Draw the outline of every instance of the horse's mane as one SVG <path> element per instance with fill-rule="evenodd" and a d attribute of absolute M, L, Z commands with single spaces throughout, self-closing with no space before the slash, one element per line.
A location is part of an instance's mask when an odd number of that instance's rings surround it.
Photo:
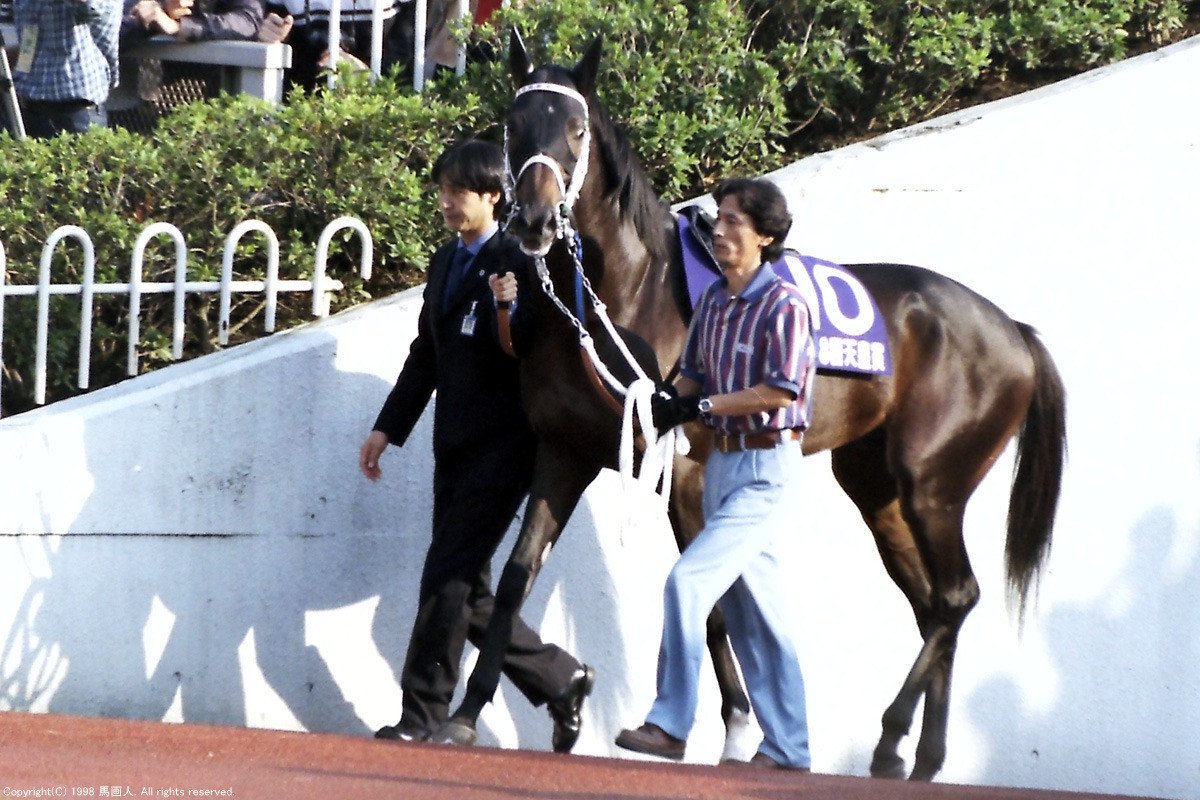
<path fill-rule="evenodd" d="M 669 219 L 662 202 L 641 165 L 640 160 L 626 135 L 612 119 L 593 91 L 588 94 L 592 135 L 603 167 L 603 197 L 616 203 L 619 218 L 631 222 L 650 254 L 652 264 L 665 264 L 669 257 L 667 238 Z M 561 67 L 547 65 L 532 76 L 530 80 L 549 80 L 569 85 L 576 84 L 572 72 Z"/>

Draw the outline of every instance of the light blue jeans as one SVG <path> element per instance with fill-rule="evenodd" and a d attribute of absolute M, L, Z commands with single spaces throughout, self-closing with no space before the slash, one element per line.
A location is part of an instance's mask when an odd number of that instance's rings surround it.
<path fill-rule="evenodd" d="M 718 601 L 727 623 L 729 637 L 744 677 L 752 706 L 765 736 L 759 750 L 780 764 L 798 768 L 810 766 L 804 683 L 792 639 L 792 617 L 782 595 L 784 579 L 773 551 L 777 535 L 796 528 L 800 514 L 798 499 L 788 486 L 795 480 L 801 456 L 800 443 L 792 441 L 768 450 L 750 450 L 725 454 L 714 451 L 706 465 L 703 504 L 706 526 L 681 555 L 668 577 L 664 593 L 664 626 L 658 662 L 657 697 L 646 720 L 678 739 L 686 739 L 695 721 L 700 671 L 706 648 L 706 618 Z"/>

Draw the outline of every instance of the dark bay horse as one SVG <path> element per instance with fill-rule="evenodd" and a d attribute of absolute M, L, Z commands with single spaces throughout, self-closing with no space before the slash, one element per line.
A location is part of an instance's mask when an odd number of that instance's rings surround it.
<path fill-rule="evenodd" d="M 959 629 L 980 595 L 963 539 L 963 517 L 969 497 L 1014 435 L 1018 440 L 1005 547 L 1008 592 L 1019 614 L 1048 554 L 1065 456 L 1065 391 L 1054 363 L 1030 326 L 1014 321 L 989 301 L 947 277 L 911 265 L 847 265 L 873 295 L 885 319 L 893 357 L 893 375 L 860 377 L 820 375 L 816 383 L 813 427 L 805 434 L 804 453 L 831 450 L 834 475 L 870 528 L 887 572 L 909 601 L 923 644 L 895 699 L 887 709 L 870 770 L 874 775 L 903 776 L 906 767 L 897 750 L 924 698 L 923 719 L 911 778 L 932 779 L 944 762 L 951 676 Z M 655 194 L 628 143 L 594 96 L 601 46 L 598 38 L 575 67 L 533 66 L 523 43 L 514 31 L 509 54 L 517 92 L 506 122 L 506 143 L 516 208 L 508 224 L 530 254 L 543 254 L 552 287 L 566 309 L 575 306 L 575 258 L 558 233 L 568 217 L 582 240 L 582 267 L 628 348 L 655 381 L 671 373 L 681 353 L 687 327 L 668 266 L 677 246 L 672 215 Z M 531 299 L 536 332 L 522 361 L 523 397 L 539 439 L 534 481 L 519 538 L 499 582 L 493 618 L 464 699 L 438 740 L 473 742 L 475 721 L 495 691 L 511 624 L 545 558 L 587 486 L 617 459 L 620 419 L 587 368 L 578 333 L 559 308 L 540 292 Z M 681 547 L 701 528 L 701 465 L 712 446 L 705 428 L 694 423 L 686 429 L 693 451 L 674 466 L 669 517 Z M 748 708 L 718 616 L 710 617 L 710 639 L 727 725 Z M 591 308 L 583 317 L 602 360 L 626 384 L 634 378 Z"/>

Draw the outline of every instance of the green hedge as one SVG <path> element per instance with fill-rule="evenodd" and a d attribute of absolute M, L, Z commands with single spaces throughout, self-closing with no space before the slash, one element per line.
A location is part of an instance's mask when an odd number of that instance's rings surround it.
<path fill-rule="evenodd" d="M 370 85 L 362 76 L 346 76 L 342 90 L 293 102 L 277 109 L 243 96 L 190 105 L 164 119 L 152 138 L 114 129 L 20 143 L 0 136 L 0 238 L 8 257 L 9 283 L 35 283 L 42 245 L 54 228 L 71 223 L 87 230 L 96 248 L 96 282 L 128 281 L 133 245 L 144 227 L 155 220 L 173 223 L 184 233 L 189 249 L 189 279 L 219 280 L 226 236 L 240 221 L 263 219 L 280 238 L 280 278 L 311 277 L 318 235 L 327 223 L 346 213 L 361 218 L 372 232 L 377 260 L 384 265 L 369 292 L 386 292 L 420 282 L 428 250 L 440 235 L 434 197 L 427 191 L 429 165 L 447 143 L 480 125 L 473 97 L 454 104 L 401 91 L 389 80 Z M 28 408 L 32 402 L 34 298 L 10 298 L 6 304 L 4 339 L 4 406 L 9 413 Z M 97 296 L 91 386 L 105 385 L 123 379 L 128 311 L 126 296 Z M 71 395 L 76 382 L 79 297 L 53 298 L 48 377 L 51 400 Z M 152 369 L 170 361 L 171 296 L 143 296 L 142 369 Z M 335 309 L 370 297 L 357 275 L 358 243 L 348 231 L 331 251 L 328 273 L 348 286 L 335 296 Z M 187 350 L 191 356 L 215 347 L 217 294 L 189 296 Z M 234 265 L 238 278 L 261 278 L 265 274 L 266 248 L 262 235 L 252 233 L 242 238 Z M 232 318 L 235 340 L 262 332 L 262 298 L 236 295 Z M 146 250 L 145 280 L 172 281 L 174 245 L 164 236 Z M 81 282 L 83 252 L 69 240 L 58 248 L 52 266 L 53 282 Z M 280 321 L 284 326 L 306 320 L 311 295 L 280 295 Z"/>
<path fill-rule="evenodd" d="M 747 13 L 753 18 L 755 44 L 770 55 L 785 83 L 791 130 L 859 134 L 889 129 L 929 117 L 976 88 L 984 78 L 1002 79 L 1011 73 L 1034 70 L 1073 73 L 1123 58 L 1131 46 L 1159 45 L 1181 29 L 1188 10 L 1195 16 L 1200 3 L 1180 0 L 746 0 Z M 794 150 L 807 151 L 804 142 L 793 141 Z"/>
<path fill-rule="evenodd" d="M 860 135 L 928 117 L 990 77 L 1028 70 L 1077 71 L 1119 58 L 1132 46 L 1165 41 L 1200 7 L 1198 0 L 974 0 L 681 0 L 540 0 L 498 13 L 493 29 L 469 32 L 475 52 L 496 54 L 473 62 L 465 77 L 440 76 L 421 97 L 387 80 L 374 83 L 345 72 L 337 90 L 292 99 L 280 109 L 233 96 L 188 106 L 165 118 L 151 138 L 112 129 L 19 144 L 0 134 L 0 242 L 7 252 L 9 282 L 35 283 L 42 244 L 53 229 L 67 223 L 87 229 L 96 245 L 98 282 L 127 281 L 133 241 L 150 221 L 174 222 L 187 236 L 192 279 L 217 279 L 226 235 L 242 219 L 262 218 L 280 235 L 281 278 L 310 276 L 319 232 L 343 213 L 361 217 L 373 232 L 379 269 L 368 286 L 356 278 L 357 246 L 349 231 L 331 255 L 329 274 L 347 284 L 334 309 L 420 282 L 429 250 L 443 235 L 428 179 L 429 165 L 448 142 L 473 133 L 500 141 L 502 115 L 512 96 L 507 69 L 508 25 L 520 27 L 535 61 L 571 64 L 597 32 L 606 38 L 597 93 L 631 140 L 659 191 L 669 201 L 701 194 L 726 173 L 759 174 L 814 149 L 812 131 Z M 34 301 L 11 297 L 5 304 L 3 413 L 14 413 L 32 406 Z M 95 388 L 124 378 L 127 316 L 125 298 L 97 297 L 91 384 Z M 50 400 L 75 393 L 78 298 L 54 298 L 49 356 Z M 170 296 L 143 297 L 142 369 L 169 363 Z M 187 355 L 211 351 L 216 341 L 216 294 L 190 298 Z M 233 311 L 234 340 L 258 335 L 262 325 L 262 300 L 242 296 Z M 235 266 L 239 277 L 263 277 L 266 254 L 260 236 L 244 237 Z M 171 280 L 174 247 L 164 238 L 148 250 L 146 280 Z M 65 244 L 53 259 L 56 282 L 79 282 L 82 263 L 77 246 Z M 280 327 L 307 320 L 308 297 L 281 295 Z"/>

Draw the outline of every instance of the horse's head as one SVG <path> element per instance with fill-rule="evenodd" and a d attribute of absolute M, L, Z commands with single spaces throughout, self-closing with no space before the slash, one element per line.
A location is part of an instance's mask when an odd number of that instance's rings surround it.
<path fill-rule="evenodd" d="M 577 65 L 571 69 L 555 66 L 534 67 L 519 33 L 513 29 L 510 45 L 510 67 L 517 92 L 506 121 L 505 136 L 507 192 L 514 207 L 507 226 L 530 255 L 544 255 L 550 248 L 579 195 L 587 175 L 591 138 L 588 98 L 594 90 L 602 43 L 599 36 L 592 42 Z"/>

